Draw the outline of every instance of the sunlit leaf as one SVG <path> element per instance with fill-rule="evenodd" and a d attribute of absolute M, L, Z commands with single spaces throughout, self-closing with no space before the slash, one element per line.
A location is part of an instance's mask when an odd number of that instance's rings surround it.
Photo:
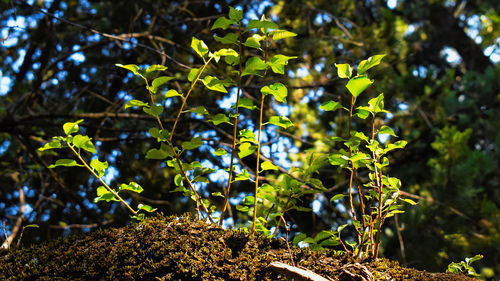
<path fill-rule="evenodd" d="M 39 151 L 43 151 L 53 149 L 61 148 L 62 146 L 61 141 L 59 140 L 52 140 L 52 141 L 45 143 L 46 144 L 42 147 L 38 148 Z"/>
<path fill-rule="evenodd" d="M 190 109 L 186 112 L 191 112 L 195 113 L 199 116 L 205 115 L 210 113 L 206 110 L 206 108 L 202 106 L 198 106 L 198 107 L 191 109 Z"/>
<path fill-rule="evenodd" d="M 230 26 L 228 25 L 235 24 L 235 21 L 233 20 L 231 20 L 225 17 L 219 17 L 214 23 L 211 29 L 212 30 L 218 29 L 219 28 L 225 30 Z"/>
<path fill-rule="evenodd" d="M 234 33 L 230 32 L 232 33 L 227 33 L 224 37 L 214 36 L 214 39 L 219 42 L 223 44 L 232 44 L 238 41 L 238 35 Z"/>
<path fill-rule="evenodd" d="M 138 210 L 143 210 L 147 212 L 153 212 L 157 210 L 156 208 L 152 208 L 151 206 L 140 203 L 139 203 L 137 207 Z"/>
<path fill-rule="evenodd" d="M 138 100 L 132 99 L 125 104 L 124 108 L 126 109 L 130 107 L 136 107 L 134 106 L 143 107 L 149 107 L 149 104 L 145 102 Z"/>
<path fill-rule="evenodd" d="M 351 78 L 352 74 L 352 67 L 348 64 L 335 64 L 335 65 L 337 68 L 337 74 L 339 77 L 340 78 Z"/>
<path fill-rule="evenodd" d="M 75 147 L 80 148 L 92 153 L 96 153 L 95 147 L 88 136 L 76 135 L 73 138 L 73 145 L 74 143 Z"/>
<path fill-rule="evenodd" d="M 287 92 L 288 93 L 287 89 L 283 84 L 278 82 L 271 85 L 262 87 L 261 89 L 261 93 L 265 95 L 269 95 L 270 94 L 274 96 L 277 102 L 286 103 Z"/>
<path fill-rule="evenodd" d="M 130 182 L 129 184 L 121 184 L 119 188 L 120 192 L 122 190 L 128 190 L 136 193 L 140 193 L 144 190 L 143 189 L 138 183 L 134 182 Z"/>
<path fill-rule="evenodd" d="M 97 159 L 95 159 L 90 162 L 90 166 L 98 173 L 99 177 L 105 176 L 104 175 L 109 165 L 107 161 L 103 162 L 102 162 Z"/>
<path fill-rule="evenodd" d="M 188 81 L 193 82 L 196 78 L 201 70 L 200 68 L 192 68 L 188 74 Z"/>
<path fill-rule="evenodd" d="M 275 41 L 283 39 L 297 36 L 297 34 L 296 33 L 285 30 L 281 30 L 277 29 L 279 30 L 274 30 L 269 33 L 273 40 L 275 40 Z"/>
<path fill-rule="evenodd" d="M 115 64 L 115 66 L 126 69 L 130 71 L 135 75 L 139 75 L 139 67 L 137 65 L 133 64 L 124 65 L 120 64 Z"/>
<path fill-rule="evenodd" d="M 347 196 L 348 195 L 342 194 L 337 194 L 333 196 L 330 200 L 330 202 L 334 201 L 339 200 Z"/>
<path fill-rule="evenodd" d="M 354 97 L 358 97 L 364 90 L 370 86 L 373 82 L 365 76 L 358 76 L 360 77 L 355 77 L 350 79 L 346 86 L 346 87 L 349 91 Z"/>
<path fill-rule="evenodd" d="M 344 108 L 343 107 L 339 102 L 332 101 L 328 101 L 321 104 L 320 109 L 327 111 L 334 111 L 340 108 Z"/>
<path fill-rule="evenodd" d="M 164 97 L 167 98 L 178 96 L 183 96 L 176 91 L 178 90 L 172 89 L 171 89 L 166 92 Z"/>
<path fill-rule="evenodd" d="M 85 165 L 79 164 L 75 161 L 77 160 L 69 159 L 58 159 L 55 164 L 49 165 L 48 168 L 54 168 L 60 166 L 65 166 L 70 167 L 75 166 L 82 167 Z"/>
<path fill-rule="evenodd" d="M 242 143 L 239 147 L 240 152 L 238 154 L 239 158 L 243 158 L 250 155 L 254 153 L 254 152 L 257 148 L 256 146 L 249 144 L 251 143 L 246 142 L 244 143 Z"/>
<path fill-rule="evenodd" d="M 206 44 L 201 40 L 197 39 L 196 37 L 192 37 L 191 48 L 193 48 L 198 55 L 203 58 L 208 52 L 208 48 Z"/>
<path fill-rule="evenodd" d="M 154 93 L 156 93 L 160 86 L 161 86 L 167 82 L 173 79 L 174 77 L 165 76 L 162 76 L 155 78 L 152 83 L 151 90 Z"/>
<path fill-rule="evenodd" d="M 190 150 L 195 149 L 203 145 L 203 142 L 202 137 L 195 137 L 188 141 L 182 142 L 182 149 L 186 150 Z"/>
<path fill-rule="evenodd" d="M 85 120 L 81 119 L 75 122 L 68 122 L 63 125 L 63 129 L 66 135 L 71 135 L 69 134 L 75 133 L 79 131 L 79 125 L 77 125 Z"/>
<path fill-rule="evenodd" d="M 155 65 L 157 64 L 149 66 L 146 70 L 146 73 L 149 73 L 157 71 L 164 71 L 168 69 L 168 67 L 161 65 Z"/>
<path fill-rule="evenodd" d="M 232 7 L 230 7 L 229 16 L 230 19 L 237 21 L 239 21 L 243 19 L 243 11 L 239 10 L 240 9 L 235 9 Z"/>
<path fill-rule="evenodd" d="M 233 124 L 230 121 L 229 117 L 228 117 L 224 114 L 223 113 L 219 113 L 213 117 L 214 118 L 208 121 L 211 122 L 215 125 L 220 125 L 218 124 L 224 123 Z"/>
<path fill-rule="evenodd" d="M 361 74 L 362 74 L 368 70 L 369 69 L 379 64 L 382 59 L 385 55 L 375 55 L 365 60 L 361 61 L 357 69 L 358 75 Z"/>
<path fill-rule="evenodd" d="M 150 107 L 143 107 L 143 111 L 148 114 L 155 117 L 159 116 L 163 111 L 163 106 L 157 105 L 153 105 Z"/>
<path fill-rule="evenodd" d="M 164 143 L 163 143 L 160 145 L 160 149 L 152 149 L 148 150 L 145 157 L 147 158 L 145 159 L 151 159 L 162 160 L 168 157 L 173 157 L 174 155 L 173 151 L 172 150 L 169 146 Z"/>
<path fill-rule="evenodd" d="M 383 125 L 378 131 L 379 134 L 388 134 L 394 137 L 398 137 L 397 136 L 394 132 L 393 129 L 385 125 Z"/>
<path fill-rule="evenodd" d="M 279 170 L 279 167 L 268 161 L 264 161 L 266 162 L 261 163 L 261 168 L 263 171 L 266 170 Z"/>
<path fill-rule="evenodd" d="M 213 153 L 217 156 L 222 156 L 227 154 L 227 151 L 222 148 L 219 148 Z"/>
<path fill-rule="evenodd" d="M 294 126 L 293 122 L 290 121 L 287 117 L 283 116 L 271 116 L 268 122 L 266 123 L 276 125 L 286 129 L 291 126 Z"/>

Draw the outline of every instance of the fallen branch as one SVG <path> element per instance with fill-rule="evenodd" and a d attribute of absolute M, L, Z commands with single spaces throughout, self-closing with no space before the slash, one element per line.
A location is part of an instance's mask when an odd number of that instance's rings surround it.
<path fill-rule="evenodd" d="M 270 268 L 271 267 L 278 272 L 284 274 L 290 278 L 294 278 L 294 280 L 305 281 L 331 281 L 331 279 L 328 279 L 321 276 L 309 270 L 300 268 L 298 267 L 292 266 L 279 262 L 275 261 L 270 264 Z"/>

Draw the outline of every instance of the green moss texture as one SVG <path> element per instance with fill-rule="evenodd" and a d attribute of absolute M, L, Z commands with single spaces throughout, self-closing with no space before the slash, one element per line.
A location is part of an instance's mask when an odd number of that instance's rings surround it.
<path fill-rule="evenodd" d="M 96 231 L 86 236 L 74 236 L 67 239 L 60 239 L 24 248 L 4 250 L 0 250 L 0 280 L 291 280 L 269 267 L 271 261 L 280 261 L 291 265 L 291 257 L 285 243 L 281 240 L 255 237 L 241 231 L 225 230 L 213 225 L 209 225 L 186 214 L 182 217 L 168 217 L 158 216 L 118 229 L 113 228 Z M 353 266 L 352 260 L 344 256 L 337 256 L 331 252 L 313 252 L 306 249 L 292 248 L 291 252 L 295 265 L 306 268 L 332 280 L 362 280 L 361 275 L 356 273 L 356 268 L 367 268 L 376 280 L 476 280 L 462 275 L 432 273 L 401 267 L 395 262 L 385 260 L 369 261 Z"/>

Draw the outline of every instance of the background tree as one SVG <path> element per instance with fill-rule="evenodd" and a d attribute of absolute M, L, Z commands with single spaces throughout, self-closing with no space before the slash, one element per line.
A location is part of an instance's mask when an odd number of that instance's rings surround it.
<path fill-rule="evenodd" d="M 378 85 L 365 98 L 384 92 L 387 108 L 395 114 L 386 116 L 383 122 L 396 129 L 397 135 L 409 141 L 407 149 L 391 154 L 391 174 L 402 179 L 404 191 L 420 202 L 386 227 L 382 248 L 384 256 L 399 259 L 414 267 L 442 271 L 449 262 L 480 253 L 486 255 L 482 263 L 484 277 L 500 273 L 499 150 L 500 67 L 500 4 L 495 1 L 334 1 L 224 1 L 127 1 L 118 6 L 111 1 L 5 1 L 0 1 L 1 16 L 0 75 L 0 217 L 9 233 L 15 232 L 16 225 L 40 224 L 40 231 L 25 231 L 23 242 L 42 240 L 102 225 L 123 225 L 129 221 L 126 211 L 118 204 L 92 203 L 97 184 L 84 169 L 46 169 L 57 157 L 36 152 L 43 142 L 60 133 L 61 123 L 85 118 L 84 130 L 98 142 L 99 154 L 114 167 L 107 178 L 111 183 L 135 181 L 145 187 L 144 193 L 129 200 L 144 201 L 166 213 L 179 213 L 194 209 L 194 205 L 179 193 L 173 193 L 173 173 L 155 161 L 144 159 L 144 153 L 153 145 L 146 130 L 155 121 L 141 111 L 123 111 L 124 102 L 132 98 L 145 98 L 144 86 L 127 72 L 114 67 L 115 63 L 146 65 L 163 64 L 169 67 L 168 75 L 176 75 L 177 82 L 168 87 L 183 88 L 190 68 L 202 63 L 189 47 L 193 35 L 218 48 L 210 29 L 215 19 L 228 13 L 229 5 L 241 8 L 248 19 L 264 15 L 299 35 L 294 39 L 279 43 L 280 52 L 299 57 L 289 63 L 289 97 L 287 106 L 270 107 L 267 116 L 276 111 L 287 113 L 296 125 L 291 130 L 265 133 L 264 156 L 273 158 L 284 167 L 297 166 L 306 169 L 308 156 L 334 151 L 339 148 L 329 137 L 345 133 L 346 116 L 318 110 L 320 104 L 331 99 L 348 104 L 343 82 L 336 77 L 334 63 L 357 63 L 368 56 L 383 53 L 388 54 L 374 75 Z M 326 228 L 342 224 L 349 217 L 342 206 L 329 203 L 330 196 L 347 190 L 346 175 L 338 172 L 333 166 L 320 167 L 318 176 L 327 188 L 326 192 L 305 198 L 302 204 L 314 212 L 293 212 L 287 215 L 293 230 L 312 235 Z M 178 138 L 185 141 L 195 132 L 205 132 L 204 137 L 216 146 L 231 143 L 231 126 L 218 131 L 210 124 L 192 114 L 183 120 L 177 131 Z M 196 88 L 191 98 L 193 104 L 201 104 L 215 114 L 234 94 L 224 95 Z M 208 160 L 213 166 L 226 166 L 203 145 L 197 152 L 190 155 L 191 160 Z M 179 100 L 165 103 L 165 122 L 171 126 Z M 259 89 L 250 77 L 244 81 L 245 97 L 255 99 Z M 206 195 L 221 189 L 222 183 L 215 178 L 202 189 Z M 250 185 L 240 184 L 232 188 L 235 197 L 252 189 Z M 236 211 L 232 205 L 234 223 L 246 222 L 246 215 Z M 238 165 L 254 167 L 255 157 L 248 157 Z M 251 116 L 241 126 L 255 126 L 258 116 Z M 222 74 L 228 69 L 213 65 L 209 71 Z M 359 121 L 359 129 L 367 125 Z"/>

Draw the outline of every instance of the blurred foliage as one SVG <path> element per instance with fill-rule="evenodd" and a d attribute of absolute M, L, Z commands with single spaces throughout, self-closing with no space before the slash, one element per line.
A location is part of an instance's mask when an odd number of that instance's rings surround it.
<path fill-rule="evenodd" d="M 97 184 L 84 170 L 58 168 L 57 173 L 46 168 L 60 155 L 41 155 L 35 150 L 52 136 L 61 134 L 61 123 L 85 118 L 84 132 L 96 141 L 100 156 L 116 170 L 110 184 L 135 181 L 144 187 L 144 193 L 127 198 L 147 203 L 168 214 L 193 210 L 195 206 L 173 190 L 173 172 L 156 161 L 144 159 L 144 154 L 153 144 L 146 131 L 154 121 L 138 111 L 133 115 L 123 111 L 124 102 L 132 98 L 145 99 L 144 87 L 127 72 L 115 69 L 115 63 L 144 65 L 165 64 L 177 79 L 172 88 L 184 88 L 190 65 L 198 66 L 202 63 L 189 47 L 193 34 L 217 50 L 219 46 L 210 28 L 216 18 L 227 14 L 229 5 L 241 8 L 247 17 L 257 17 L 263 14 L 299 36 L 278 42 L 280 53 L 299 58 L 289 63 L 289 78 L 283 84 L 290 85 L 287 106 L 270 108 L 265 114 L 269 117 L 275 111 L 286 111 L 296 126 L 285 131 L 269 132 L 263 136 L 265 157 L 279 159 L 278 163 L 308 169 L 308 157 L 337 150 L 341 147 L 328 139 L 345 131 L 347 115 L 318 110 L 321 103 L 332 99 L 348 105 L 343 82 L 336 77 L 334 63 L 358 64 L 359 60 L 383 52 L 388 55 L 373 74 L 377 87 L 366 92 L 364 103 L 378 93 L 384 93 L 386 107 L 391 113 L 382 122 L 394 128 L 397 135 L 409 142 L 405 150 L 392 153 L 390 174 L 402 180 L 404 190 L 419 200 L 419 204 L 398 217 L 399 224 L 388 222 L 382 244 L 382 255 L 427 270 L 444 271 L 450 262 L 481 253 L 485 258 L 473 264 L 484 277 L 500 276 L 500 176 L 498 164 L 500 160 L 500 67 L 497 62 L 500 55 L 500 2 L 494 0 L 470 1 L 455 0 L 409 1 L 290 0 L 286 1 L 125 1 L 118 5 L 113 1 L 55 1 L 0 1 L 1 44 L 0 49 L 0 216 L 10 234 L 19 216 L 21 194 L 26 198 L 23 224 L 39 224 L 37 231 L 26 230 L 22 237 L 25 244 L 105 225 L 122 225 L 128 222 L 126 210 L 118 204 L 106 203 L 92 204 Z M 291 212 L 288 217 L 292 232 L 300 231 L 311 236 L 344 223 L 349 218 L 344 206 L 328 203 L 333 194 L 347 191 L 346 175 L 329 166 L 322 166 L 317 176 L 328 190 L 322 194 L 306 196 L 301 203 L 305 207 L 322 206 L 314 212 Z M 217 144 L 230 143 L 226 133 L 213 131 L 213 126 L 193 116 L 182 120 L 178 132 L 180 141 L 189 139 L 193 132 L 207 132 L 204 137 Z M 193 104 L 202 104 L 213 114 L 227 95 L 200 89 L 192 94 Z M 226 166 L 206 146 L 189 155 L 190 161 L 206 159 L 215 166 Z M 165 104 L 164 121 L 171 126 L 179 100 Z M 244 81 L 245 97 L 255 99 L 259 93 L 250 76 Z M 204 195 L 221 190 L 222 183 L 215 180 L 201 188 Z M 236 184 L 232 190 L 235 198 L 251 191 L 251 185 Z M 234 223 L 239 224 L 249 219 L 232 205 Z M 255 114 L 241 123 L 242 127 L 253 127 L 259 117 Z M 241 165 L 254 166 L 255 158 L 247 157 Z M 212 66 L 211 73 L 223 73 L 228 69 Z M 356 127 L 362 131 L 368 124 L 357 122 Z M 360 174 L 360 179 L 366 182 L 367 175 Z"/>

